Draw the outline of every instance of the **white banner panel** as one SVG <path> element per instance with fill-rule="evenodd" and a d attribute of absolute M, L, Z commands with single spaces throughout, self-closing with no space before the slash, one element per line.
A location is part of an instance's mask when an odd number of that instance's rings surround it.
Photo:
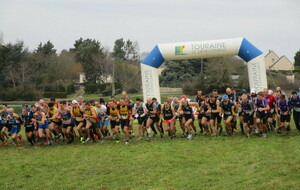
<path fill-rule="evenodd" d="M 149 97 L 153 98 L 153 97 L 157 98 L 158 102 L 161 103 L 160 97 L 159 80 L 158 73 L 158 69 L 147 65 L 141 64 L 142 83 L 143 91 L 143 97 L 145 102 L 146 102 L 146 98 Z"/>
<path fill-rule="evenodd" d="M 265 59 L 263 54 L 247 62 L 248 72 L 249 77 L 250 89 L 255 89 L 256 92 L 261 91 L 265 88 L 267 88 L 267 81 L 265 63 Z"/>
<path fill-rule="evenodd" d="M 186 42 L 172 43 L 162 44 L 158 44 L 159 49 L 163 56 L 166 60 L 170 60 L 191 59 L 207 58 L 214 57 L 219 57 L 237 55 L 239 51 L 243 38 L 236 38 L 232 39 L 214 40 L 206 41 Z"/>

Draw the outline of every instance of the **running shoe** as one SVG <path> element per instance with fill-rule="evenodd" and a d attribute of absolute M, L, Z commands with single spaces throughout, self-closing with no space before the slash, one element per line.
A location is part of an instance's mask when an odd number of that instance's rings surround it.
<path fill-rule="evenodd" d="M 118 143 L 121 141 L 117 140 L 114 142 Z"/>
<path fill-rule="evenodd" d="M 125 145 L 129 145 L 130 144 L 127 140 L 125 143 Z"/>
<path fill-rule="evenodd" d="M 23 138 L 21 134 L 20 133 L 19 138 L 20 142 L 22 143 L 23 142 Z"/>
<path fill-rule="evenodd" d="M 233 129 L 233 130 L 236 134 L 238 131 L 237 129 Z"/>
<path fill-rule="evenodd" d="M 5 140 L 2 144 L 3 147 L 7 145 L 9 143 L 6 141 Z"/>
<path fill-rule="evenodd" d="M 192 140 L 192 134 L 188 134 L 187 138 L 188 140 Z"/>
<path fill-rule="evenodd" d="M 83 142 L 85 140 L 84 137 L 80 137 L 80 141 Z"/>

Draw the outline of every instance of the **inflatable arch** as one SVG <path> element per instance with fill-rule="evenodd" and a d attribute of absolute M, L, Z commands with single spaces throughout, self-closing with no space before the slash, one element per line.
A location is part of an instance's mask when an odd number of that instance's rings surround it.
<path fill-rule="evenodd" d="M 160 93 L 159 86 L 158 69 L 162 63 L 166 60 L 197 59 L 202 58 L 220 57 L 227 56 L 232 56 L 237 55 L 241 58 L 247 63 L 250 87 L 251 89 L 255 89 L 257 91 L 262 90 L 267 87 L 266 71 L 265 66 L 265 62 L 263 53 L 253 45 L 245 38 L 236 38 L 232 39 L 228 39 L 207 41 L 187 42 L 160 44 L 156 45 L 146 58 L 142 61 L 141 66 L 142 79 L 143 95 L 145 101 L 147 97 L 156 97 L 160 103 Z"/>

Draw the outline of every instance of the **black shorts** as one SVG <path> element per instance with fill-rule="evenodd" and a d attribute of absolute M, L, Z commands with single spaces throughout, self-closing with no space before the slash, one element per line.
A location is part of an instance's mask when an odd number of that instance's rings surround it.
<path fill-rule="evenodd" d="M 202 120 L 202 119 L 204 116 L 204 114 L 199 114 L 198 116 L 198 120 Z"/>
<path fill-rule="evenodd" d="M 26 133 L 33 132 L 34 132 L 34 125 L 25 125 L 25 131 Z"/>
<path fill-rule="evenodd" d="M 56 122 L 52 121 L 55 125 L 60 126 L 62 125 L 62 122 L 60 121 Z"/>
<path fill-rule="evenodd" d="M 209 121 L 211 117 L 210 115 L 205 115 L 202 117 L 204 117 Z"/>
<path fill-rule="evenodd" d="M 214 121 L 219 120 L 219 116 L 220 118 L 219 113 L 211 113 L 210 120 L 216 120 Z M 221 118 L 222 120 L 222 117 Z"/>
<path fill-rule="evenodd" d="M 290 122 L 291 115 L 290 114 L 286 115 L 281 114 L 280 117 L 280 121 L 283 122 Z"/>
<path fill-rule="evenodd" d="M 228 119 L 227 118 L 230 116 L 234 116 L 232 115 L 225 115 L 224 113 L 224 121 Z M 232 119 L 232 121 L 233 121 L 233 120 Z"/>
<path fill-rule="evenodd" d="M 141 125 L 145 125 L 146 117 L 144 116 L 145 117 L 140 117 L 136 118 L 138 119 L 138 124 Z"/>
<path fill-rule="evenodd" d="M 110 120 L 111 129 L 114 129 L 116 127 L 114 126 L 119 126 L 119 122 L 120 124 L 119 120 L 118 122 L 115 120 Z"/>
<path fill-rule="evenodd" d="M 4 126 L 6 127 L 8 132 L 10 132 L 12 128 L 12 125 L 10 124 L 5 124 Z"/>
<path fill-rule="evenodd" d="M 243 123 L 248 123 L 246 124 L 253 125 L 254 123 L 254 119 L 253 114 L 249 115 L 251 114 L 244 114 L 243 117 Z"/>
<path fill-rule="evenodd" d="M 184 117 L 186 122 L 187 121 L 190 119 L 192 119 L 193 123 L 195 119 L 193 118 L 195 117 Z"/>
<path fill-rule="evenodd" d="M 149 119 L 150 119 L 154 122 L 159 122 L 160 118 L 159 120 L 159 117 L 149 117 Z"/>
<path fill-rule="evenodd" d="M 176 117 L 175 121 L 178 117 L 180 124 L 182 121 L 182 116 L 176 116 Z"/>
<path fill-rule="evenodd" d="M 63 124 L 63 128 L 73 127 L 72 128 L 74 127 L 74 123 L 69 123 L 71 124 Z"/>
<path fill-rule="evenodd" d="M 84 127 L 86 122 L 84 121 L 86 120 L 80 121 L 75 120 L 74 124 L 76 125 L 74 126 L 77 126 L 81 123 L 85 124 L 82 126 Z"/>
<path fill-rule="evenodd" d="M 239 112 L 238 115 L 238 116 L 242 117 L 240 116 L 243 116 L 243 112 Z"/>
<path fill-rule="evenodd" d="M 123 129 L 126 125 L 128 128 L 129 124 L 129 119 L 123 119 L 125 120 L 121 119 L 120 122 L 121 128 Z"/>
<path fill-rule="evenodd" d="M 275 113 L 274 112 L 272 113 L 268 112 L 270 113 L 267 113 L 267 118 L 273 118 L 273 117 Z"/>
<path fill-rule="evenodd" d="M 264 113 L 260 113 L 256 112 L 256 117 L 257 119 L 261 119 L 263 124 L 266 124 L 267 122 L 268 114 Z"/>

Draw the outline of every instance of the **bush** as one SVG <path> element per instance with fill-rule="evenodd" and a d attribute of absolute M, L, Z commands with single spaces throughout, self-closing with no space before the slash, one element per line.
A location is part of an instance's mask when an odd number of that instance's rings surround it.
<path fill-rule="evenodd" d="M 44 92 L 43 97 L 48 98 L 54 97 L 57 98 L 67 98 L 67 92 Z"/>
<path fill-rule="evenodd" d="M 137 93 L 139 91 L 135 88 L 132 88 L 127 91 L 129 93 Z"/>
<path fill-rule="evenodd" d="M 30 101 L 37 100 L 41 98 L 42 98 L 42 93 L 39 91 L 31 89 L 24 90 L 19 88 L 13 88 L 9 89 L 2 89 L 0 93 L 0 100 L 5 101 L 12 101 L 21 100 Z"/>
<path fill-rule="evenodd" d="M 104 91 L 112 85 L 108 83 L 103 83 L 101 84 L 85 84 L 85 93 L 89 94 L 93 94 L 98 93 L 98 94 Z"/>
<path fill-rule="evenodd" d="M 67 94 L 75 93 L 75 88 L 74 84 L 71 84 L 67 86 Z"/>

